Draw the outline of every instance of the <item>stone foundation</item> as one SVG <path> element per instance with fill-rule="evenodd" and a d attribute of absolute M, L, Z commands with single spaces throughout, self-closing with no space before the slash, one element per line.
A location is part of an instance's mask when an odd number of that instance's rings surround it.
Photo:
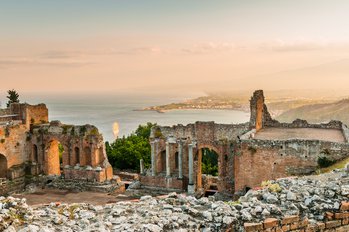
<path fill-rule="evenodd" d="M 271 232 L 269 231 L 285 232 L 292 231 L 297 232 L 301 231 L 308 232 L 314 232 L 318 231 L 329 232 L 345 232 L 349 231 L 349 215 L 348 208 L 344 207 L 347 209 L 342 209 L 336 212 L 326 212 L 326 218 L 323 222 L 319 222 L 316 224 L 310 224 L 308 218 L 301 218 L 298 216 L 287 216 L 281 219 L 272 218 L 268 218 L 262 223 L 245 223 L 244 226 L 245 232 Z M 345 202 L 341 205 L 349 205 L 349 203 Z"/>
<path fill-rule="evenodd" d="M 161 176 L 154 176 L 156 177 L 148 176 L 140 176 L 140 180 L 142 184 L 142 185 L 168 189 L 174 190 L 174 189 L 178 190 L 182 190 L 186 188 L 187 183 L 188 182 L 183 179 L 180 179 L 171 177 L 169 178 Z"/>
<path fill-rule="evenodd" d="M 112 178 L 112 167 L 104 168 L 99 167 L 95 168 L 89 167 L 83 167 L 75 166 L 77 167 L 72 167 L 64 168 L 64 178 L 68 180 L 71 179 L 81 180 L 85 180 L 91 182 L 103 182 Z"/>

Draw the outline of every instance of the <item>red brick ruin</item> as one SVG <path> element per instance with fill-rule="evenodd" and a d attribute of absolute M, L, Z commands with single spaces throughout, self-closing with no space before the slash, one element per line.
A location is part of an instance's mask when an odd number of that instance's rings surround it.
<path fill-rule="evenodd" d="M 27 104 L 20 104 L 16 103 L 11 105 L 8 109 L 0 110 L 0 175 L 2 187 L 0 193 L 11 192 L 12 188 L 18 188 L 23 185 L 23 177 L 26 175 L 35 176 L 41 174 L 49 176 L 62 176 L 66 179 L 82 180 L 92 182 L 102 182 L 112 179 L 112 168 L 108 161 L 105 151 L 103 138 L 96 127 L 90 125 L 78 126 L 68 125 L 62 124 L 58 121 L 48 122 L 48 108 L 43 104 L 34 106 Z M 9 183 L 15 185 L 5 187 Z"/>
<path fill-rule="evenodd" d="M 347 126 L 338 121 L 332 121 L 326 124 L 310 124 L 306 121 L 297 119 L 292 123 L 281 123 L 273 119 L 269 114 L 262 89 L 254 92 L 250 102 L 251 117 L 249 122 L 242 124 L 217 124 L 213 122 L 197 122 L 185 126 L 177 125 L 170 127 L 159 126 L 152 128 L 150 141 L 151 145 L 151 172 L 141 174 L 141 184 L 146 187 L 185 191 L 192 193 L 214 189 L 220 192 L 231 194 L 244 191 L 259 186 L 263 181 L 295 175 L 312 174 L 318 167 L 318 158 L 324 156 L 335 161 L 343 159 L 347 156 L 349 149 L 348 139 L 349 135 Z M 213 177 L 202 174 L 201 162 L 202 163 L 203 148 L 213 150 L 217 154 L 218 166 L 218 177 Z"/>

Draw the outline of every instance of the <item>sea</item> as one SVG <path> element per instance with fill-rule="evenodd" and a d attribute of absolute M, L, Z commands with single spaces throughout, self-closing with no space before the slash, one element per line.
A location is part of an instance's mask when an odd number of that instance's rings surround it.
<path fill-rule="evenodd" d="M 249 121 L 249 113 L 233 110 L 211 110 L 207 109 L 193 110 L 174 110 L 161 113 L 154 111 L 138 111 L 145 107 L 183 101 L 186 98 L 177 96 L 158 96 L 122 94 L 90 95 L 63 95 L 54 96 L 32 96 L 28 97 L 28 103 L 34 104 L 44 102 L 47 106 L 49 110 L 49 120 L 58 120 L 66 124 L 82 125 L 87 124 L 95 125 L 103 135 L 105 141 L 113 142 L 116 138 L 114 134 L 115 124 L 118 128 L 118 137 L 127 136 L 136 130 L 139 125 L 143 125 L 148 122 L 157 123 L 158 125 L 169 126 L 180 124 L 186 125 L 198 121 L 214 121 L 217 123 L 223 123 L 227 124 L 234 123 L 243 123 Z"/>

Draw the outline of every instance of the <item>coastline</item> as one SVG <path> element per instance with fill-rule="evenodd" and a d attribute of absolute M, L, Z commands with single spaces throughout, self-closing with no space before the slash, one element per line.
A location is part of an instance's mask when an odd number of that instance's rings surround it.
<path fill-rule="evenodd" d="M 160 113 L 164 113 L 172 111 L 179 111 L 196 110 L 219 110 L 217 111 L 224 110 L 238 111 L 240 112 L 249 113 L 250 111 L 246 109 L 240 108 L 211 108 L 207 107 L 205 108 L 177 108 L 162 110 L 164 109 L 151 109 L 147 108 L 141 109 L 135 109 L 132 111 L 152 111 Z"/>

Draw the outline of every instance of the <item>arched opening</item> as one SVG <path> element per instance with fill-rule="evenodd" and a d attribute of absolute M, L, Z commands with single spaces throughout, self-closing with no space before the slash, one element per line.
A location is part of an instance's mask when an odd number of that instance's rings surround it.
<path fill-rule="evenodd" d="M 165 150 L 161 152 L 160 156 L 161 162 L 160 161 L 161 167 L 161 172 L 165 172 L 166 170 L 166 152 Z"/>
<path fill-rule="evenodd" d="M 219 155 L 215 149 L 209 146 L 203 146 L 205 147 L 201 147 L 198 149 L 197 162 L 197 189 L 204 189 L 205 192 L 209 192 L 209 194 L 213 194 L 218 191 L 218 178 L 219 172 L 218 159 Z"/>
<path fill-rule="evenodd" d="M 73 165 L 73 166 L 77 164 L 80 164 L 80 149 L 77 147 L 75 147 L 74 150 L 74 157 L 72 162 L 71 165 Z"/>
<path fill-rule="evenodd" d="M 210 175 L 214 176 L 218 176 L 218 154 L 213 150 L 207 148 L 203 148 L 202 151 L 202 161 L 201 166 L 202 170 L 202 174 Z"/>
<path fill-rule="evenodd" d="M 178 166 L 179 163 L 178 162 L 178 157 L 179 155 L 177 151 L 175 154 L 175 169 L 178 169 L 179 164 Z"/>
<path fill-rule="evenodd" d="M 34 144 L 32 147 L 32 162 L 36 162 L 37 164 L 38 160 L 38 150 L 37 145 Z"/>
<path fill-rule="evenodd" d="M 6 178 L 7 176 L 7 160 L 5 156 L 1 154 L 0 155 L 0 178 Z"/>
<path fill-rule="evenodd" d="M 84 163 L 83 163 L 85 166 L 90 165 L 88 166 L 92 166 L 91 159 L 91 149 L 89 147 L 85 147 L 84 150 Z"/>
<path fill-rule="evenodd" d="M 60 175 L 60 163 L 62 162 L 62 158 L 64 150 L 63 146 L 56 140 L 52 140 L 48 145 L 45 150 L 44 166 L 46 176 L 47 175 Z"/>

